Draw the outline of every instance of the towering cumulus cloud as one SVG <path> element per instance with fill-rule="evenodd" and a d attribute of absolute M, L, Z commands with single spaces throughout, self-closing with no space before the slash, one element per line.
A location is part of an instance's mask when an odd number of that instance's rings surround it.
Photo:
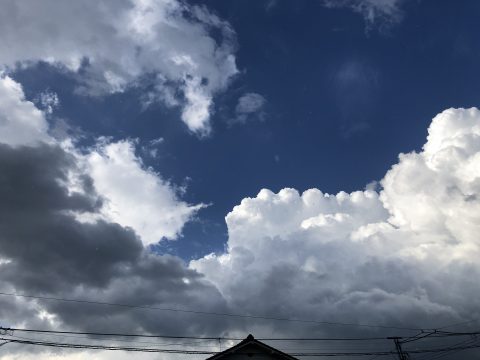
<path fill-rule="evenodd" d="M 47 62 L 77 76 L 79 91 L 93 96 L 123 91 L 132 86 L 149 88 L 148 101 L 161 101 L 168 106 L 180 106 L 182 110 L 181 118 L 191 131 L 201 135 L 210 132 L 209 118 L 212 111 L 214 94 L 226 88 L 230 79 L 237 73 L 235 61 L 235 34 L 230 25 L 203 7 L 191 6 L 177 0 L 105 1 L 61 2 L 50 0 L 40 2 L 21 0 L 8 0 L 2 4 L 2 11 L 0 15 L 0 43 L 9 50 L 0 53 L 0 64 L 8 69 L 32 65 L 39 61 Z"/>
<path fill-rule="evenodd" d="M 229 233 L 228 250 L 224 255 L 213 255 L 191 262 L 191 267 L 206 275 L 219 289 L 232 306 L 247 311 L 275 316 L 398 326 L 436 327 L 454 322 L 479 319 L 478 299 L 480 286 L 476 280 L 480 272 L 478 261 L 480 240 L 480 200 L 480 110 L 472 109 L 448 109 L 433 119 L 423 151 L 399 155 L 399 162 L 388 171 L 381 183 L 383 189 L 378 193 L 370 190 L 330 195 L 313 188 L 300 195 L 295 189 L 283 189 L 277 194 L 262 189 L 255 198 L 246 198 L 226 216 Z M 285 328 L 282 323 L 277 330 L 281 333 Z"/>
<path fill-rule="evenodd" d="M 330 195 L 313 188 L 301 194 L 293 189 L 283 189 L 277 194 L 263 188 L 255 198 L 246 198 L 226 216 L 229 238 L 225 253 L 192 260 L 188 266 L 177 257 L 153 254 L 146 246 L 165 237 L 176 238 L 182 227 L 201 205 L 189 205 L 179 200 L 172 185 L 144 166 L 134 153 L 133 143 L 100 141 L 96 147 L 81 151 L 71 142 L 60 142 L 50 136 L 45 114 L 24 98 L 22 87 L 6 75 L 0 82 L 0 292 L 32 293 L 36 295 L 168 308 L 178 307 L 206 312 L 249 314 L 253 315 L 404 327 L 431 328 L 469 320 L 479 321 L 480 271 L 479 258 L 480 208 L 480 111 L 476 109 L 449 109 L 433 118 L 423 151 L 403 154 L 381 181 L 382 191 L 368 190 Z M 276 322 L 258 318 L 240 319 L 104 306 L 81 306 L 76 303 L 23 299 L 1 296 L 0 301 L 0 320 L 12 326 L 69 328 L 77 330 L 171 333 L 197 335 L 257 331 L 263 334 L 293 335 L 353 333 L 355 328 L 342 329 L 314 324 Z M 13 356 L 27 349 L 11 345 L 4 349 Z M 137 213 L 130 210 L 136 202 L 142 203 Z M 131 192 L 134 183 L 143 191 Z"/>

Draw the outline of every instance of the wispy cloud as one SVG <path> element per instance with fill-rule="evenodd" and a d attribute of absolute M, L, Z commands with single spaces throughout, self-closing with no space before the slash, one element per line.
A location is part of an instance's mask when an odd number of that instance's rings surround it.
<path fill-rule="evenodd" d="M 404 15 L 400 5 L 406 0 L 324 0 L 324 6 L 331 8 L 347 8 L 361 15 L 364 19 L 367 32 L 375 28 L 381 31 L 387 30 L 392 26 L 401 22 Z"/>
<path fill-rule="evenodd" d="M 266 115 L 265 112 L 266 99 L 262 95 L 255 93 L 249 92 L 251 93 L 246 93 L 239 98 L 237 104 L 235 108 L 235 116 L 229 120 L 230 124 L 243 124 L 249 121 L 254 120 L 258 120 L 263 121 Z"/>

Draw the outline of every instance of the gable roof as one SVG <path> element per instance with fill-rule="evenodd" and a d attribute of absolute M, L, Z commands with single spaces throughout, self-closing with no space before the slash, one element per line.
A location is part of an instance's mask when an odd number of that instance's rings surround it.
<path fill-rule="evenodd" d="M 232 354 L 241 353 L 241 350 L 247 347 L 252 346 L 256 347 L 264 352 L 272 355 L 276 355 L 278 358 L 286 360 L 299 360 L 294 357 L 272 347 L 262 342 L 255 339 L 251 333 L 246 338 L 236 345 L 226 350 L 216 354 L 206 359 L 207 360 L 218 360 L 228 356 Z"/>

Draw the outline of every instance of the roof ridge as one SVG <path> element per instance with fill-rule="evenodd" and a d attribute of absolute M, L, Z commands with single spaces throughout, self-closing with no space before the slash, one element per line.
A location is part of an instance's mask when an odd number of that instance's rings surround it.
<path fill-rule="evenodd" d="M 280 357 L 287 360 L 299 360 L 294 357 L 260 341 L 254 338 L 253 334 L 249 334 L 246 338 L 237 344 L 231 347 L 208 358 L 205 360 L 215 360 L 220 359 L 231 354 L 235 354 L 240 349 L 245 346 L 249 344 L 253 344 L 258 346 L 264 350 L 268 351 L 271 354 L 276 354 Z"/>

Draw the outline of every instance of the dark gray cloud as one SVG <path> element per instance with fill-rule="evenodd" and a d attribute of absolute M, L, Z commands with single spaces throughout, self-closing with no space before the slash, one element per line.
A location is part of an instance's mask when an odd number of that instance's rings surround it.
<path fill-rule="evenodd" d="M 72 193 L 65 185 L 71 172 L 78 170 L 75 158 L 59 147 L 44 145 L 37 147 L 23 147 L 13 148 L 0 144 L 0 266 L 1 290 L 28 294 L 168 308 L 194 308 L 207 311 L 226 309 L 225 302 L 216 288 L 208 283 L 196 272 L 187 268 L 181 260 L 172 256 L 161 256 L 150 253 L 131 229 L 101 220 L 89 223 L 78 222 L 71 212 L 86 213 L 98 211 L 103 199 L 93 190 L 91 179 L 85 175 L 81 178 L 79 191 Z M 38 302 L 22 299 L 0 298 L 2 305 L 0 315 L 5 323 L 14 324 L 25 322 L 29 325 L 42 323 L 43 327 L 48 326 L 48 322 L 39 320 L 39 313 L 43 310 L 55 315 L 63 326 L 79 329 L 118 331 L 142 331 L 188 333 L 211 332 L 225 329 L 226 323 L 219 319 L 193 319 L 178 313 L 42 300 Z"/>
<path fill-rule="evenodd" d="M 478 159 L 477 110 L 451 110 L 439 115 L 433 123 L 423 152 L 403 155 L 382 181 L 382 194 L 371 191 L 328 195 L 312 189 L 300 194 L 292 189 L 283 189 L 277 194 L 264 189 L 254 198 L 247 198 L 228 215 L 229 243 L 225 255 L 210 255 L 186 265 L 181 259 L 167 255 L 159 256 L 144 247 L 133 230 L 108 221 L 79 222 L 72 213 L 98 213 L 104 200 L 95 190 L 91 179 L 77 163 L 77 157 L 57 146 L 15 147 L 0 145 L 0 290 L 36 295 L 177 309 L 236 313 L 270 317 L 390 326 L 431 328 L 479 318 L 477 300 L 480 290 L 476 281 L 479 274 L 477 261 L 478 205 L 474 195 L 480 192 L 477 177 L 465 177 Z M 178 312 L 41 300 L 5 298 L 0 296 L 0 317 L 3 324 L 43 328 L 52 327 L 94 331 L 208 335 L 217 336 L 231 332 L 251 332 L 259 336 L 363 336 L 412 335 L 411 331 L 373 327 L 336 326 L 324 323 L 218 317 Z M 452 144 L 470 157 L 460 161 L 447 150 Z M 77 180 L 76 187 L 67 186 L 73 173 Z M 420 192 L 424 202 L 411 207 Z M 8 346 L 9 351 L 20 353 L 26 349 Z M 461 329 L 476 330 L 474 321 Z M 478 355 L 466 353 L 464 359 L 474 359 Z M 437 340 L 426 347 L 445 345 Z M 437 204 L 439 194 L 444 194 L 443 204 Z M 374 344 L 363 349 L 379 350 Z M 385 349 L 392 350 L 392 343 L 387 342 Z M 336 344 L 341 349 L 352 344 Z"/>
<path fill-rule="evenodd" d="M 167 308 L 194 309 L 201 311 L 241 313 L 280 318 L 290 318 L 398 326 L 433 326 L 458 321 L 450 308 L 461 314 L 479 315 L 474 301 L 479 288 L 472 281 L 478 268 L 462 263 L 453 263 L 440 274 L 421 277 L 417 274 L 431 274 L 430 264 L 373 257 L 368 261 L 356 265 L 354 258 L 359 258 L 365 249 L 357 243 L 326 242 L 322 244 L 305 242 L 300 246 L 293 241 L 284 241 L 277 237 L 255 242 L 254 248 L 238 247 L 231 254 L 238 263 L 230 270 L 217 270 L 217 276 L 227 276 L 227 283 L 221 286 L 226 298 L 199 273 L 186 266 L 180 259 L 167 255 L 159 256 L 144 248 L 134 232 L 117 224 L 102 221 L 83 223 L 76 221 L 71 212 L 96 212 L 102 204 L 102 198 L 94 191 L 90 178 L 84 175 L 78 192 L 70 192 L 64 184 L 72 171 L 78 171 L 75 157 L 58 147 L 46 146 L 13 148 L 1 144 L 0 149 L 0 269 L 1 290 L 46 296 Z M 0 316 L 6 325 L 23 324 L 28 327 L 46 328 L 52 325 L 45 316 L 41 317 L 42 310 L 54 315 L 59 327 L 79 330 L 115 332 L 146 332 L 171 334 L 218 335 L 236 331 L 246 331 L 265 336 L 331 336 L 408 335 L 412 333 L 392 329 L 331 326 L 313 323 L 217 317 L 174 312 L 54 301 L 4 298 L 0 297 Z M 323 264 L 301 264 L 295 258 L 305 251 Z M 451 292 L 444 292 L 441 280 L 454 284 Z M 292 239 L 301 240 L 306 234 L 294 233 Z M 203 269 L 210 279 L 216 279 L 212 271 Z M 320 219 L 313 219 L 304 226 L 312 226 Z M 327 236 L 343 236 L 340 230 Z M 12 351 L 26 351 L 11 346 Z M 374 343 L 370 350 L 379 350 Z M 269 245 L 280 242 L 275 249 Z M 390 343 L 386 342 L 383 346 L 389 349 Z M 347 347 L 352 344 L 337 344 Z M 372 203 L 367 206 L 373 211 Z"/>
<path fill-rule="evenodd" d="M 117 267 L 135 260 L 142 251 L 142 245 L 133 232 L 117 225 L 102 221 L 92 224 L 83 224 L 76 221 L 69 211 L 90 212 L 96 210 L 101 201 L 94 195 L 90 179 L 84 176 L 82 184 L 88 195 L 78 193 L 68 194 L 68 189 L 61 183 L 68 181 L 68 172 L 75 166 L 73 157 L 57 147 L 42 146 L 37 148 L 25 147 L 13 149 L 3 144 L 0 148 L 0 168 L 2 172 L 0 179 L 0 234 L 0 251 L 2 256 L 12 261 L 2 266 L 2 277 L 5 281 L 14 282 L 16 287 L 33 291 L 50 292 L 66 290 L 75 285 L 96 286 L 104 286 L 109 282 Z"/>

